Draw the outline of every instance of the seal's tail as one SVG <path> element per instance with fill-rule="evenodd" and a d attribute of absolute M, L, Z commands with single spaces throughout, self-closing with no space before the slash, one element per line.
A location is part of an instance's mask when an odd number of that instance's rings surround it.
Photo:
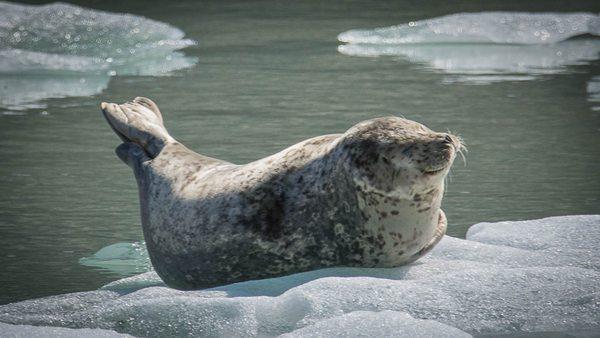
<path fill-rule="evenodd" d="M 150 158 L 156 157 L 167 143 L 173 140 L 164 126 L 162 115 L 156 104 L 148 98 L 140 97 L 136 97 L 133 101 L 121 104 L 101 102 L 101 107 L 103 114 L 111 127 L 124 143 L 134 143 L 142 147 Z"/>

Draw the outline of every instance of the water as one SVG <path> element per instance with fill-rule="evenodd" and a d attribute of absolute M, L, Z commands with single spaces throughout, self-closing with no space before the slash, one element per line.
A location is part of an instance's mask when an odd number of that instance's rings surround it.
<path fill-rule="evenodd" d="M 123 275 L 82 265 L 78 261 L 111 244 L 142 240 L 136 187 L 130 170 L 118 160 L 112 151 L 119 141 L 99 113 L 99 101 L 121 102 L 142 94 L 158 102 L 172 135 L 203 154 L 238 163 L 254 160 L 312 136 L 343 131 L 360 120 L 385 115 L 401 115 L 421 122 L 438 131 L 449 130 L 463 136 L 469 148 L 466 167 L 459 160 L 454 167 L 443 206 L 449 220 L 448 234 L 462 238 L 470 225 L 482 221 L 531 219 L 556 215 L 600 213 L 600 116 L 597 87 L 600 63 L 595 57 L 558 66 L 559 72 L 510 72 L 485 82 L 485 75 L 451 74 L 426 62 L 393 55 L 374 57 L 351 56 L 338 52 L 337 35 L 350 29 L 382 27 L 459 12 L 503 10 L 600 12 L 600 6 L 593 0 L 564 5 L 552 2 L 525 5 L 517 1 L 480 4 L 440 2 L 426 5 L 401 2 L 377 3 L 354 1 L 334 3 L 311 1 L 292 3 L 265 1 L 254 4 L 239 2 L 212 3 L 182 2 L 175 4 L 78 1 L 81 6 L 140 15 L 179 28 L 188 39 L 198 41 L 181 52 L 198 61 L 193 66 L 174 71 L 167 76 L 84 74 L 98 85 L 87 92 L 83 86 L 65 84 L 87 96 L 38 100 L 0 109 L 0 266 L 0 303 L 62 293 L 95 289 Z M 0 75 L 2 81 L 18 81 L 26 76 Z"/>

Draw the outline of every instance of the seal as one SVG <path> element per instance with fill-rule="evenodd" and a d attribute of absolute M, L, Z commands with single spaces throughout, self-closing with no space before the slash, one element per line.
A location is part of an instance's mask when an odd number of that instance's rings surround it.
<path fill-rule="evenodd" d="M 437 133 L 416 122 L 396 117 L 382 117 L 358 123 L 343 134 L 331 134 L 308 139 L 271 156 L 243 165 L 239 165 L 197 154 L 175 140 L 164 127 L 162 115 L 155 103 L 146 98 L 139 97 L 125 104 L 101 103 L 102 111 L 109 124 L 123 142 L 116 150 L 118 157 L 133 169 L 139 190 L 143 231 L 150 258 L 156 271 L 168 286 L 180 289 L 195 289 L 254 279 L 273 277 L 332 266 L 375 267 L 394 267 L 412 262 L 427 253 L 445 234 L 447 223 L 444 213 L 440 208 L 446 175 L 462 145 L 459 138 L 447 133 Z"/>

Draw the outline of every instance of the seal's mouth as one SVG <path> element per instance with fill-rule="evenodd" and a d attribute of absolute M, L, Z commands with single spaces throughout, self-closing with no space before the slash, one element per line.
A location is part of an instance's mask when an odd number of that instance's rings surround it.
<path fill-rule="evenodd" d="M 432 176 L 443 172 L 446 168 L 445 166 L 440 168 L 439 169 L 435 168 L 428 170 L 423 170 L 423 174 L 425 175 Z"/>

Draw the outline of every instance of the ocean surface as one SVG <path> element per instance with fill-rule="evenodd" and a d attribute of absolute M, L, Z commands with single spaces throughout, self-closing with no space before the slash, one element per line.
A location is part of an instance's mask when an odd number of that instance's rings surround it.
<path fill-rule="evenodd" d="M 171 134 L 197 152 L 240 164 L 266 156 L 307 138 L 327 133 L 342 132 L 363 119 L 394 114 L 418 121 L 437 131 L 450 131 L 463 137 L 468 148 L 466 164 L 458 159 L 449 179 L 443 206 L 449 221 L 448 235 L 463 238 L 471 225 L 480 222 L 533 219 L 551 216 L 600 213 L 600 73 L 597 1 L 557 2 L 492 1 L 476 4 L 471 2 L 345 1 L 175 2 L 76 1 L 77 8 L 66 4 L 37 7 L 0 3 L 0 261 L 0 304 L 49 295 L 91 290 L 128 275 L 146 271 L 135 182 L 129 169 L 112 152 L 119 142 L 99 112 L 100 101 L 122 102 L 143 95 L 157 101 Z M 132 260 L 119 267 L 104 268 L 89 260 L 97 251 L 115 244 Z M 517 16 L 497 11 L 562 13 L 543 17 Z"/>

